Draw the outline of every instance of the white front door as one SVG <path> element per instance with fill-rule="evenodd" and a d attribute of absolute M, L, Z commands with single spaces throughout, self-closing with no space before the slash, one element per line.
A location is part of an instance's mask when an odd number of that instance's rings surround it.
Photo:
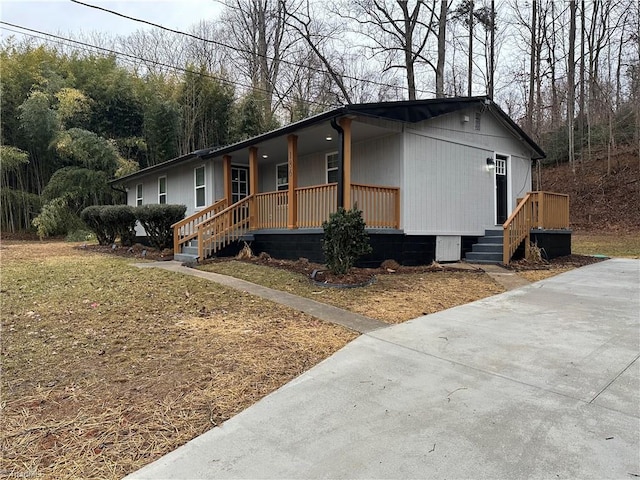
<path fill-rule="evenodd" d="M 235 203 L 243 199 L 249 195 L 249 167 L 233 166 L 231 168 L 232 198 L 232 203 Z"/>

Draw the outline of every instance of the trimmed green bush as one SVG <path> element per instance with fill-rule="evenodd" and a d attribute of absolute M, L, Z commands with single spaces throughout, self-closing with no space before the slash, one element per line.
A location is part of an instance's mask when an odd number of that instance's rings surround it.
<path fill-rule="evenodd" d="M 346 274 L 354 265 L 358 258 L 371 252 L 372 248 L 369 243 L 369 238 L 365 230 L 365 223 L 362 217 L 362 212 L 356 208 L 347 211 L 341 206 L 337 212 L 330 215 L 329 221 L 325 221 L 322 226 L 324 230 L 323 249 L 327 266 L 331 273 L 337 275 Z"/>
<path fill-rule="evenodd" d="M 117 235 L 117 231 L 115 226 L 103 220 L 102 216 L 102 212 L 105 207 L 104 205 L 89 206 L 82 210 L 80 216 L 83 221 L 95 234 L 98 241 L 99 245 L 111 245 L 115 240 Z"/>
<path fill-rule="evenodd" d="M 111 206 L 105 206 L 101 213 L 101 218 L 104 223 L 110 225 L 120 239 L 122 246 L 132 246 L 135 241 L 136 233 L 135 235 L 136 216 L 133 207 L 126 205 L 115 205 Z"/>
<path fill-rule="evenodd" d="M 173 230 L 170 226 L 184 218 L 186 211 L 186 206 L 182 205 L 158 204 L 151 204 L 149 205 L 143 205 L 135 208 L 135 214 L 137 219 L 144 228 L 150 241 L 151 245 L 161 250 L 173 247 Z"/>
<path fill-rule="evenodd" d="M 125 205 L 101 205 L 86 207 L 81 213 L 81 218 L 85 223 L 95 234 L 100 245 L 111 245 L 119 235 L 122 245 L 128 246 L 132 245 L 135 239 L 135 231 L 136 217 L 133 207 Z"/>

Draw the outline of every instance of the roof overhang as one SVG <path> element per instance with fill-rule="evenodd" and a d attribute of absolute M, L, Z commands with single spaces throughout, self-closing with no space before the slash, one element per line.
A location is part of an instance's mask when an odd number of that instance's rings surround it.
<path fill-rule="evenodd" d="M 120 183 L 197 158 L 208 159 L 230 155 L 239 160 L 244 161 L 249 147 L 256 146 L 266 155 L 278 158 L 285 162 L 287 158 L 282 149 L 282 137 L 294 134 L 299 136 L 299 154 L 311 153 L 300 150 L 304 144 L 309 151 L 322 145 L 326 151 L 327 144 L 322 142 L 332 130 L 330 119 L 344 117 L 366 117 L 401 123 L 416 123 L 458 111 L 474 108 L 490 109 L 517 138 L 531 149 L 533 158 L 545 158 L 544 152 L 498 105 L 487 97 L 458 97 L 451 98 L 357 104 L 341 106 L 263 134 L 225 146 L 199 150 L 135 172 L 129 175 L 109 181 L 112 183 Z M 354 126 L 354 138 L 364 139 L 393 130 L 373 125 Z M 337 133 L 332 140 L 337 150 Z"/>

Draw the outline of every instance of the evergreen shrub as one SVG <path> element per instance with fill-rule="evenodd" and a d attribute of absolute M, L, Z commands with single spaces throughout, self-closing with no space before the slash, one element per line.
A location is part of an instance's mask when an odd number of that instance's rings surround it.
<path fill-rule="evenodd" d="M 161 250 L 173 247 L 173 230 L 171 226 L 184 218 L 186 211 L 186 205 L 156 204 L 149 204 L 136 207 L 135 212 L 136 218 L 145 229 L 151 245 Z"/>
<path fill-rule="evenodd" d="M 339 275 L 346 274 L 354 265 L 358 258 L 371 252 L 372 248 L 369 243 L 369 238 L 365 230 L 365 223 L 362 216 L 362 212 L 356 208 L 347 211 L 343 207 L 339 207 L 338 211 L 330 215 L 330 219 L 322 224 L 324 232 L 323 247 L 327 267 L 332 274 Z"/>

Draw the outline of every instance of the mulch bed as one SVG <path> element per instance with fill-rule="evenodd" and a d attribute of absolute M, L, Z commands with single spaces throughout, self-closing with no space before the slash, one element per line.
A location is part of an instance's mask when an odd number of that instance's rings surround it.
<path fill-rule="evenodd" d="M 289 271 L 309 277 L 316 271 L 314 279 L 317 284 L 329 286 L 344 286 L 365 285 L 371 282 L 375 277 L 392 274 L 405 274 L 448 271 L 483 272 L 481 266 L 477 266 L 475 270 L 455 267 L 435 262 L 425 266 L 403 266 L 392 260 L 384 261 L 379 268 L 364 268 L 354 267 L 346 275 L 334 275 L 326 269 L 325 265 L 313 262 L 301 257 L 297 260 L 276 259 L 265 253 L 256 256 L 244 251 L 235 257 L 225 257 L 208 259 L 205 263 L 225 262 L 232 259 Z M 100 253 L 110 254 L 135 259 L 156 261 L 173 260 L 173 251 L 169 249 L 161 250 L 139 244 L 129 247 L 117 245 L 115 248 L 108 246 L 82 244 L 74 248 Z M 568 255 L 547 261 L 533 262 L 522 259 L 513 261 L 507 268 L 517 271 L 546 270 L 562 267 L 579 267 L 602 261 L 604 258 L 580 255 Z"/>
<path fill-rule="evenodd" d="M 393 274 L 403 274 L 450 271 L 463 271 L 467 272 L 471 270 L 442 265 L 435 262 L 427 266 L 403 266 L 392 260 L 384 261 L 379 268 L 362 268 L 354 267 L 345 275 L 335 275 L 328 271 L 325 265 L 312 262 L 305 258 L 301 258 L 297 260 L 290 260 L 276 259 L 265 253 L 255 256 L 240 253 L 235 260 L 286 270 L 310 277 L 315 273 L 314 279 L 316 284 L 330 286 L 343 286 L 364 285 L 368 284 L 377 276 Z M 223 262 L 232 259 L 231 258 L 215 258 L 206 262 Z M 477 272 L 483 272 L 479 268 Z"/>
<path fill-rule="evenodd" d="M 91 244 L 82 244 L 75 247 L 77 249 L 90 251 L 96 253 L 110 254 L 128 258 L 155 261 L 164 261 L 173 259 L 173 250 L 167 249 L 161 251 L 155 248 L 140 244 L 136 244 L 130 247 L 115 244 L 115 248 L 113 246 L 107 246 Z"/>
<path fill-rule="evenodd" d="M 523 259 L 512 261 L 507 268 L 517 271 L 544 270 L 552 269 L 562 267 L 572 267 L 576 268 L 591 264 L 601 262 L 607 258 L 573 254 L 566 256 L 558 257 L 548 261 L 543 260 L 539 262 L 528 261 Z"/>

